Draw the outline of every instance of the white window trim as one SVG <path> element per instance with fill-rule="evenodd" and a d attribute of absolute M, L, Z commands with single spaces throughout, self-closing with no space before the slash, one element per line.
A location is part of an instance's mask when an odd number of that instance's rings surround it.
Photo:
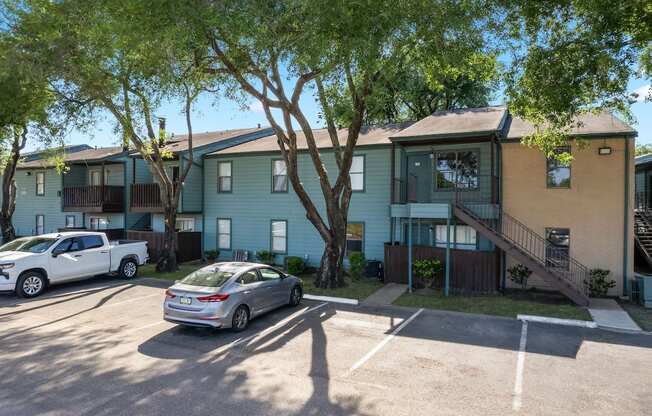
<path fill-rule="evenodd" d="M 229 218 L 217 218 L 216 223 L 217 245 L 218 250 L 227 250 L 227 251 L 232 249 L 232 220 Z M 220 233 L 220 221 L 228 221 L 228 233 Z M 229 239 L 228 247 L 220 246 L 220 236 L 225 236 L 228 235 Z"/>
<path fill-rule="evenodd" d="M 270 225 L 270 251 L 275 254 L 287 254 L 288 250 L 288 220 L 274 219 L 276 220 L 271 220 Z M 275 240 L 274 231 L 274 223 L 284 223 L 284 236 L 276 236 L 276 238 L 280 238 L 284 239 L 284 247 L 283 251 L 274 249 L 274 238 Z"/>

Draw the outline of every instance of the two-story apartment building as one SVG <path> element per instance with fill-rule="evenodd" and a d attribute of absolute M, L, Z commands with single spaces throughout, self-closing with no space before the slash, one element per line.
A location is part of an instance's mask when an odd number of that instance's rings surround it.
<path fill-rule="evenodd" d="M 627 280 L 632 274 L 633 139 L 635 131 L 610 114 L 584 117 L 582 125 L 573 131 L 570 151 L 574 159 L 567 167 L 520 143 L 533 127 L 512 116 L 503 106 L 436 113 L 416 123 L 364 129 L 361 133 L 350 173 L 354 189 L 349 216 L 347 248 L 353 251 L 364 251 L 366 258 L 384 261 L 386 281 L 413 282 L 411 263 L 418 258 L 438 258 L 447 266 L 442 286 L 453 291 L 492 292 L 507 284 L 505 270 L 518 261 L 533 270 L 532 286 L 558 289 L 579 303 L 586 303 L 585 280 L 591 267 L 610 269 L 617 286 L 613 293 L 625 293 Z M 274 136 L 206 154 L 204 164 L 204 247 L 218 248 L 226 259 L 233 249 L 272 250 L 280 263 L 286 255 L 300 256 L 315 266 L 319 262 L 323 245 L 288 182 Z M 323 209 L 317 178 L 305 149 L 299 158 L 300 178 L 314 201 Z M 335 175 L 336 169 L 327 132 L 319 129 L 315 133 L 329 172 Z M 298 136 L 298 148 L 306 149 L 305 138 Z M 339 131 L 343 140 L 347 131 Z"/>

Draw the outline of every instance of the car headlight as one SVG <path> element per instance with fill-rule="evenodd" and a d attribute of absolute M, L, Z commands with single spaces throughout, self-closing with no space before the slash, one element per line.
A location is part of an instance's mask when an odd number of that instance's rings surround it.
<path fill-rule="evenodd" d="M 15 263 L 3 263 L 1 264 L 0 265 L 0 269 L 9 269 L 14 267 L 15 265 Z"/>

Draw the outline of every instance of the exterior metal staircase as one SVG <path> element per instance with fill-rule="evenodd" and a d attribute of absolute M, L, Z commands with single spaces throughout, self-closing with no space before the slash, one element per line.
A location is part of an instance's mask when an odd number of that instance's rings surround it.
<path fill-rule="evenodd" d="M 499 205 L 495 204 L 467 202 L 458 197 L 453 204 L 453 211 L 454 215 L 499 247 L 508 255 L 527 267 L 553 287 L 580 306 L 587 306 L 589 302 L 588 291 L 585 282 L 589 277 L 589 269 L 568 255 L 566 251 L 560 249 L 513 217 L 502 211 Z M 652 238 L 650 242 L 652 250 Z"/>
<path fill-rule="evenodd" d="M 652 268 L 652 212 L 646 209 L 635 209 L 635 243 L 638 250 L 643 254 L 646 261 Z"/>

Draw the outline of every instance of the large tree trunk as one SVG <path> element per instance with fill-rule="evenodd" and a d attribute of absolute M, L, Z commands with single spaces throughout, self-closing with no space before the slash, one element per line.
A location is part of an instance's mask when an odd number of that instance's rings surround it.
<path fill-rule="evenodd" d="M 343 269 L 343 263 L 345 251 L 345 240 L 340 233 L 334 233 L 333 238 L 329 241 L 325 242 L 324 252 L 321 259 L 320 266 L 315 282 L 315 286 L 321 288 L 335 288 L 344 286 Z"/>
<path fill-rule="evenodd" d="M 6 243 L 16 238 L 15 231 L 12 222 L 12 218 L 15 208 L 16 187 L 15 184 L 15 173 L 21 150 L 25 147 L 27 136 L 27 128 L 23 128 L 20 136 L 16 131 L 14 134 L 11 151 L 2 172 L 2 202 L 0 206 L 0 228 L 2 236 L 2 242 Z"/>
<path fill-rule="evenodd" d="M 165 220 L 165 228 L 164 245 L 157 263 L 156 270 L 159 272 L 172 272 L 178 270 L 177 257 L 176 225 L 177 211 L 176 206 L 172 207 L 166 207 L 164 212 Z"/>

